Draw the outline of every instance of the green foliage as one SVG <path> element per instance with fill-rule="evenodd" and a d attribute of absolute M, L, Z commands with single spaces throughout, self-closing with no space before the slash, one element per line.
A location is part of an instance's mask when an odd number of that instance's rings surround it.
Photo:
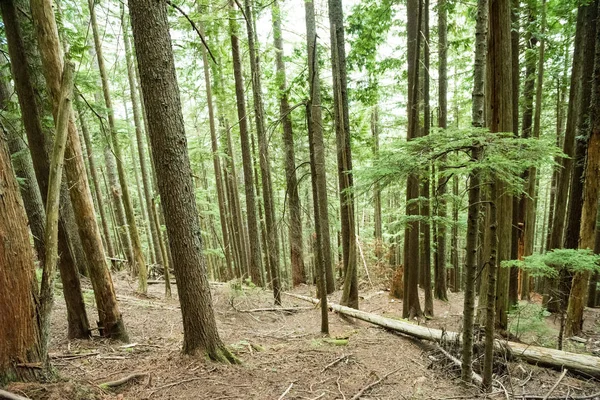
<path fill-rule="evenodd" d="M 554 144 L 544 140 L 515 138 L 512 133 L 491 133 L 485 129 L 479 128 L 457 129 L 451 128 L 444 130 L 437 130 L 427 136 L 416 138 L 410 141 L 399 139 L 382 149 L 378 162 L 372 167 L 362 171 L 368 182 L 378 181 L 383 185 L 388 185 L 411 174 L 425 173 L 432 164 L 436 164 L 440 178 L 449 178 L 455 174 L 468 175 L 473 172 L 478 173 L 483 182 L 500 179 L 516 194 L 523 192 L 524 182 L 521 176 L 523 172 L 529 168 L 553 163 L 553 158 L 562 154 Z M 478 160 L 471 160 L 470 153 L 473 148 L 480 148 L 483 152 Z"/>
<path fill-rule="evenodd" d="M 527 340 L 536 342 L 543 346 L 552 346 L 557 334 L 555 330 L 549 327 L 544 319 L 551 314 L 546 309 L 539 305 L 534 303 L 528 303 L 524 302 L 514 307 L 509 313 L 509 324 L 508 328 L 510 333 L 522 340 L 527 335 Z"/>
<path fill-rule="evenodd" d="M 550 277 L 552 278 L 557 277 L 560 270 L 565 269 L 574 272 L 591 272 L 600 271 L 600 255 L 596 255 L 590 249 L 555 249 L 544 254 L 536 254 L 526 257 L 522 260 L 515 260 L 505 261 L 501 263 L 501 267 L 515 267 L 523 269 L 533 276 Z"/>

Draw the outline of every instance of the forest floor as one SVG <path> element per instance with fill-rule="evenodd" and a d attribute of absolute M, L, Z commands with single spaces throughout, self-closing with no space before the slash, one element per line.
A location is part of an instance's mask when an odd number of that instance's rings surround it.
<path fill-rule="evenodd" d="M 284 307 L 297 307 L 298 311 L 291 314 L 276 312 L 243 312 L 253 309 L 272 306 L 272 293 L 255 288 L 234 289 L 228 284 L 212 285 L 214 307 L 221 338 L 242 361 L 242 365 L 222 365 L 197 357 L 182 356 L 180 352 L 183 337 L 181 316 L 175 286 L 172 299 L 164 299 L 164 284 L 150 285 L 148 296 L 141 297 L 135 293 L 136 284 L 120 274 L 114 276 L 115 287 L 131 341 L 128 346 L 98 338 L 88 341 L 66 339 L 66 312 L 63 298 L 58 295 L 52 322 L 51 357 L 58 376 L 56 382 L 41 384 L 14 383 L 6 389 L 37 400 L 83 399 L 353 399 L 361 390 L 381 378 L 381 382 L 364 391 L 361 399 L 497 399 L 522 398 L 517 395 L 545 395 L 559 378 L 560 372 L 515 361 L 501 362 L 496 393 L 485 397 L 476 388 L 462 384 L 459 379 L 460 372 L 431 347 L 405 336 L 397 335 L 365 322 L 348 320 L 330 312 L 330 338 L 320 335 L 320 311 L 307 303 L 287 296 L 283 296 Z M 513 334 L 537 344 L 552 340 L 558 321 L 539 312 L 534 303 L 525 303 L 510 324 L 521 325 Z M 361 310 L 393 318 L 401 316 L 402 301 L 391 299 L 383 286 L 361 288 Z M 449 293 L 449 302 L 434 301 L 435 317 L 420 324 L 459 331 L 462 315 L 462 293 Z M 600 391 L 600 382 L 568 373 L 554 390 L 550 398 L 587 395 Z M 600 310 L 586 309 L 586 344 L 569 341 L 566 345 L 570 351 L 597 352 L 600 345 Z M 90 286 L 84 282 L 89 319 L 95 321 L 94 297 Z M 144 375 L 115 388 L 104 388 L 101 384 L 139 373 Z M 301 285 L 293 293 L 314 296 L 314 287 Z M 336 291 L 331 299 L 336 303 L 340 296 Z"/>

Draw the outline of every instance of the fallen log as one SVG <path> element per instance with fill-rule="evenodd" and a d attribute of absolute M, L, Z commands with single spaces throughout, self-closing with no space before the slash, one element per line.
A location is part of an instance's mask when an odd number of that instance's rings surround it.
<path fill-rule="evenodd" d="M 573 372 L 579 372 L 593 377 L 600 378 L 600 357 L 563 351 L 513 342 L 496 340 L 496 347 L 500 350 L 510 349 L 512 355 L 530 363 L 552 367 L 558 369 L 566 368 Z M 328 305 L 330 310 L 398 332 L 421 339 L 437 342 L 461 342 L 461 337 L 459 333 L 421 326 L 407 322 L 388 318 L 329 302 Z M 284 292 L 288 296 L 313 303 L 318 304 L 320 300 L 310 297 Z"/>

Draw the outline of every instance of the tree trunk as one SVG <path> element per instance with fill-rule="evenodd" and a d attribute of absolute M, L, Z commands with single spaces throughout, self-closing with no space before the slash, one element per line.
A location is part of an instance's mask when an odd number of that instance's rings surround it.
<path fill-rule="evenodd" d="M 333 272 L 331 264 L 327 190 L 326 185 L 326 174 L 323 137 L 320 89 L 320 80 L 318 66 L 318 53 L 314 4 L 313 0 L 305 0 L 305 13 L 307 37 L 307 49 L 309 92 L 310 96 L 306 106 L 306 111 L 309 139 L 313 209 L 316 237 L 315 250 L 315 270 L 321 303 L 321 333 L 329 333 L 327 302 L 327 296 L 330 292 L 329 282 L 332 284 L 331 292 L 333 292 Z"/>
<path fill-rule="evenodd" d="M 298 190 L 298 183 L 296 175 L 296 168 L 294 144 L 290 106 L 288 100 L 285 64 L 283 60 L 283 46 L 281 26 L 281 13 L 279 2 L 275 0 L 272 5 L 273 34 L 274 39 L 277 75 L 280 106 L 280 117 L 283 128 L 283 140 L 285 152 L 285 164 L 288 206 L 289 212 L 288 223 L 289 227 L 288 231 L 293 282 L 294 286 L 306 282 L 306 275 L 303 256 L 303 246 L 301 212 L 301 205 Z"/>
<path fill-rule="evenodd" d="M 3 385 L 12 380 L 36 380 L 49 369 L 47 355 L 43 353 L 42 340 L 36 307 L 37 299 L 37 284 L 35 278 L 34 258 L 29 239 L 26 216 L 19 193 L 18 185 L 11 165 L 9 153 L 4 139 L 0 139 L 0 186 L 2 190 L 0 197 L 0 265 L 4 266 L 0 270 L 0 303 L 4 309 L 0 316 L 0 384 Z M 24 363 L 41 363 L 42 369 L 25 367 Z M 5 23 L 7 16 L 5 6 L 6 0 L 2 0 L 2 10 Z"/>
<path fill-rule="evenodd" d="M 144 195 L 144 199 L 146 206 L 150 228 L 150 233 L 152 241 L 156 263 L 162 266 L 166 269 L 166 261 L 161 250 L 164 245 L 160 240 L 160 225 L 157 224 L 158 218 L 155 218 L 156 208 L 152 206 L 152 188 L 150 172 L 147 163 L 144 139 L 139 105 L 138 90 L 132 57 L 129 33 L 127 27 L 127 23 L 124 11 L 122 11 L 121 21 L 125 51 L 130 97 L 132 105 L 139 161 L 140 165 Z"/>
<path fill-rule="evenodd" d="M 561 160 L 561 168 L 559 168 L 555 199 L 554 216 L 548 250 L 562 248 L 564 244 L 563 240 L 564 234 L 570 183 L 574 165 L 576 129 L 578 125 L 578 107 L 581 89 L 581 82 L 582 66 L 585 58 L 586 38 L 587 15 L 593 6 L 589 5 L 578 7 L 577 22 L 573 55 L 573 61 L 569 94 L 569 98 L 563 148 L 563 153 L 567 156 Z M 558 312 L 563 301 L 569 290 L 565 283 L 569 278 L 560 276 L 558 279 L 552 280 L 548 279 L 546 284 L 549 298 L 547 305 L 549 311 Z M 567 287 L 566 293 L 562 294 L 561 283 L 563 288 Z"/>
<path fill-rule="evenodd" d="M 351 145 L 347 85 L 344 22 L 342 0 L 328 0 L 331 41 L 331 47 L 334 109 L 339 187 L 343 258 L 344 282 L 341 303 L 352 308 L 358 308 L 358 290 L 356 241 L 355 224 Z"/>
<path fill-rule="evenodd" d="M 600 194 L 600 30 L 597 23 L 595 37 L 588 31 L 587 37 L 595 40 L 595 52 L 591 94 L 591 103 L 589 109 L 589 137 L 587 155 L 585 162 L 583 178 L 585 179 L 583 194 L 583 201 L 578 248 L 583 249 L 595 249 L 595 233 L 598 205 Z M 587 287 L 590 276 L 589 272 L 578 271 L 573 277 L 567 312 L 566 336 L 581 334 L 583 321 L 583 313 L 586 303 Z M 596 1 L 590 5 L 600 12 L 599 6 L 600 2 Z M 587 91 L 582 90 L 582 100 L 588 97 L 583 97 Z M 587 85 L 587 79 L 583 85 L 583 90 Z"/>
<path fill-rule="evenodd" d="M 65 157 L 67 161 L 65 165 L 70 188 L 70 194 L 81 239 L 86 250 L 87 260 L 99 315 L 99 321 L 102 336 L 124 341 L 129 341 L 118 306 L 111 277 L 106 262 L 102 241 L 95 217 L 90 189 L 87 180 L 79 138 L 72 113 L 68 126 L 69 133 Z M 35 23 L 39 47 L 41 52 L 43 68 L 49 93 L 53 103 L 53 114 L 58 110 L 58 97 L 63 60 L 62 50 L 60 44 L 52 6 L 50 0 L 33 0 L 31 4 L 32 16 Z"/>
<path fill-rule="evenodd" d="M 473 337 L 473 329 L 475 313 L 475 297 L 476 277 L 478 266 L 478 241 L 480 224 L 479 219 L 479 214 L 481 198 L 481 184 L 478 171 L 474 170 L 469 177 L 469 187 L 468 191 L 469 203 L 467 222 L 467 232 L 465 270 L 465 280 L 463 333 L 462 364 L 461 376 L 464 381 L 470 382 L 472 377 Z M 472 126 L 478 128 L 484 127 L 484 98 L 485 76 L 485 57 L 487 50 L 486 34 L 488 19 L 488 0 L 479 0 L 477 7 L 476 32 L 476 46 L 473 78 L 474 82 L 472 96 Z M 471 160 L 476 163 L 480 160 L 481 149 L 474 146 L 471 150 Z"/>
<path fill-rule="evenodd" d="M 425 298 L 423 311 L 426 316 L 433 316 L 434 312 L 433 307 L 433 301 L 431 269 L 431 228 L 430 223 L 431 219 L 430 180 L 431 170 L 427 169 L 422 179 L 421 186 L 421 198 L 422 196 L 420 215 L 425 218 L 420 227 L 423 233 L 423 244 L 421 260 L 421 265 L 424 271 L 423 284 Z M 429 135 L 431 123 L 430 98 L 429 92 L 430 86 L 429 72 L 430 64 L 430 57 L 429 40 L 430 36 L 429 27 L 429 0 L 424 0 L 422 20 L 423 18 L 423 28 L 419 35 L 423 35 L 424 44 L 423 49 L 423 119 L 424 123 L 423 136 Z"/>
<path fill-rule="evenodd" d="M 89 0 L 89 9 L 98 66 L 100 73 L 105 106 L 107 110 L 112 148 L 115 156 L 120 185 L 122 191 L 123 203 L 128 226 L 129 233 L 132 245 L 133 256 L 131 268 L 134 274 L 139 274 L 139 279 L 138 290 L 143 293 L 147 293 L 147 267 L 145 261 L 135 218 L 126 175 L 123 164 L 123 157 L 117 133 L 109 88 L 107 75 L 102 54 L 102 50 L 98 28 L 96 20 L 94 3 L 93 0 Z"/>
<path fill-rule="evenodd" d="M 21 111 L 21 115 L 27 136 L 33 164 L 42 199 L 45 201 L 47 194 L 49 170 L 49 150 L 51 145 L 48 134 L 42 128 L 42 114 L 44 110 L 35 95 L 44 91 L 40 86 L 42 79 L 34 79 L 35 67 L 29 54 L 38 54 L 29 46 L 34 43 L 32 29 L 29 22 L 17 16 L 15 1 L 4 0 L 0 3 L 11 61 L 12 73 Z M 66 214 L 69 208 L 63 208 L 60 215 L 59 236 L 59 250 L 61 257 L 59 264 L 60 273 L 63 284 L 63 292 L 67 308 L 68 338 L 89 338 L 89 325 L 80 285 L 78 270 L 71 248 L 68 234 Z M 68 199 L 67 183 L 63 182 L 61 199 Z M 38 256 L 45 256 L 45 252 Z"/>
<path fill-rule="evenodd" d="M 262 96 L 262 88 L 260 62 L 257 49 L 253 21 L 254 15 L 251 0 L 244 0 L 245 15 L 248 39 L 254 110 L 257 137 L 259 148 L 259 161 L 263 194 L 266 232 L 267 236 L 266 249 L 268 249 L 268 267 L 271 273 L 271 282 L 273 290 L 275 304 L 281 305 L 280 283 L 279 278 L 280 272 L 279 239 L 277 229 L 271 172 L 269 149 L 269 141 L 265 127 L 265 114 Z"/>
<path fill-rule="evenodd" d="M 195 354 L 202 352 L 212 359 L 226 362 L 235 360 L 222 343 L 219 337 L 214 316 L 201 237 L 189 156 L 171 43 L 167 14 L 167 4 L 148 0 L 130 0 L 129 4 L 132 28 L 139 66 L 140 80 L 146 111 L 148 130 L 153 151 L 157 182 L 162 201 L 173 259 L 183 320 L 184 335 L 183 352 L 187 354 Z"/>
<path fill-rule="evenodd" d="M 245 190 L 248 233 L 249 238 L 253 238 L 249 241 L 249 265 L 250 277 L 255 285 L 262 285 L 262 274 L 261 245 L 259 237 L 259 230 L 257 216 L 256 196 L 254 188 L 253 165 L 251 153 L 245 98 L 241 56 L 239 44 L 238 31 L 235 12 L 232 0 L 230 0 L 230 6 L 229 27 L 231 39 L 233 65 L 238 115 L 243 166 Z"/>
<path fill-rule="evenodd" d="M 88 159 L 91 178 L 97 201 L 97 207 L 99 212 L 104 234 L 108 257 L 115 257 L 116 255 L 113 244 L 108 225 L 108 219 L 106 215 L 104 201 L 100 187 L 100 182 L 97 171 L 90 134 L 89 133 L 87 123 L 84 115 L 82 112 L 80 103 L 76 102 L 78 110 L 78 114 L 86 149 Z"/>
<path fill-rule="evenodd" d="M 448 178 L 442 177 L 437 180 L 437 191 L 436 195 L 437 203 L 437 215 L 441 221 L 437 223 L 436 238 L 436 248 L 434 262 L 434 294 L 435 298 L 442 300 L 447 301 L 446 268 L 446 248 L 447 226 L 445 222 L 447 215 L 447 201 L 446 199 Z M 448 40 L 447 35 L 448 31 L 447 20 L 447 0 L 438 0 L 437 9 L 438 7 L 438 74 L 439 78 L 438 89 L 438 126 L 442 129 L 447 129 L 447 92 L 448 88 L 447 75 Z"/>
<path fill-rule="evenodd" d="M 513 132 L 513 109 L 511 59 L 511 43 L 509 39 L 511 34 L 510 17 L 510 5 L 506 2 L 499 0 L 489 0 L 489 21 L 487 79 L 488 84 L 486 94 L 488 101 L 488 125 L 491 132 Z M 494 183 L 498 197 L 492 197 L 498 216 L 503 216 L 498 221 L 497 228 L 498 242 L 497 262 L 499 266 L 502 261 L 511 260 L 512 210 L 513 203 L 512 196 L 508 194 L 504 183 L 497 179 Z M 509 308 L 508 296 L 510 275 L 508 268 L 500 268 L 498 271 L 496 301 L 497 326 L 501 329 L 507 329 L 507 315 Z M 492 384 L 488 379 L 487 383 Z"/>
<path fill-rule="evenodd" d="M 532 25 L 536 18 L 535 4 L 528 4 L 528 28 L 525 33 L 526 48 L 525 53 L 525 79 L 523 97 L 524 106 L 521 136 L 524 138 L 539 137 L 539 128 L 541 108 L 541 86 L 539 80 L 536 89 L 536 56 L 534 50 L 538 41 L 532 32 Z M 519 198 L 519 219 L 517 229 L 517 260 L 532 254 L 535 226 L 536 183 L 537 177 L 535 168 L 531 168 L 522 175 L 525 182 L 525 191 Z M 529 299 L 529 276 L 526 271 L 513 268 L 521 277 L 521 299 Z M 533 127 L 533 107 L 534 93 L 536 98 L 536 125 Z M 510 286 L 513 290 L 511 306 L 518 304 L 518 297 L 514 292 L 515 286 Z M 540 59 L 543 66 L 543 54 L 540 48 Z M 537 131 L 537 137 L 535 130 L 532 135 L 532 128 Z M 538 79 L 544 76 L 538 74 Z M 516 287 L 518 290 L 518 277 Z"/>
<path fill-rule="evenodd" d="M 420 38 L 422 6 L 422 0 L 408 0 L 407 6 L 408 68 L 408 86 L 409 90 L 408 113 L 408 123 L 407 140 L 411 140 L 418 136 L 418 91 L 419 71 L 418 64 L 420 49 Z M 404 236 L 404 268 L 403 317 L 411 319 L 422 315 L 418 294 L 419 248 L 419 222 L 413 221 L 407 223 Z M 406 201 L 406 216 L 415 216 L 419 214 L 419 207 L 415 200 L 419 197 L 419 177 L 413 173 L 407 178 Z"/>

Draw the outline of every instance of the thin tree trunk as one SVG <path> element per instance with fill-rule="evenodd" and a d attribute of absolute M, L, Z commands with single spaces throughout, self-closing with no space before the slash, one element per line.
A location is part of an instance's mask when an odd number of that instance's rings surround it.
<path fill-rule="evenodd" d="M 273 34 L 274 39 L 277 75 L 280 106 L 280 117 L 283 128 L 283 140 L 285 152 L 285 162 L 287 193 L 287 203 L 289 211 L 288 224 L 288 230 L 293 286 L 306 282 L 306 275 L 303 256 L 303 246 L 301 212 L 301 205 L 298 190 L 298 183 L 296 175 L 296 167 L 291 112 L 288 99 L 285 64 L 283 58 L 283 46 L 281 26 L 281 12 L 278 0 L 275 0 L 272 5 Z"/>
<path fill-rule="evenodd" d="M 253 23 L 254 15 L 251 0 L 244 0 L 245 15 L 248 39 L 254 108 L 254 112 L 259 150 L 259 161 L 262 184 L 267 241 L 265 245 L 268 250 L 268 267 L 271 273 L 271 282 L 273 290 L 275 304 L 281 305 L 281 291 L 279 279 L 280 272 L 279 239 L 277 229 L 271 172 L 269 149 L 269 142 L 265 127 L 265 114 L 262 96 L 262 88 L 260 62 L 256 45 L 256 41 Z"/>
<path fill-rule="evenodd" d="M 116 161 L 117 169 L 122 192 L 124 208 L 128 226 L 129 233 L 132 245 L 133 257 L 131 267 L 135 274 L 139 274 L 139 281 L 138 290 L 143 293 L 147 293 L 147 268 L 143 252 L 135 218 L 126 175 L 123 164 L 123 157 L 116 129 L 114 115 L 108 83 L 108 79 L 102 54 L 102 50 L 95 12 L 95 8 L 93 0 L 89 0 L 89 8 L 98 66 L 100 73 L 105 106 L 107 110 L 111 141 Z"/>
<path fill-rule="evenodd" d="M 447 226 L 445 222 L 447 215 L 447 202 L 446 198 L 448 177 L 440 177 L 437 182 L 437 191 L 436 195 L 437 203 L 437 215 L 441 221 L 437 223 L 436 238 L 436 249 L 434 263 L 434 273 L 435 279 L 434 292 L 435 298 L 442 300 L 447 301 L 446 268 L 446 248 Z M 447 0 L 438 0 L 438 52 L 439 56 L 438 69 L 439 82 L 438 93 L 438 126 L 442 129 L 447 129 L 447 92 L 448 88 L 447 73 L 448 41 L 447 35 L 448 31 L 447 22 Z"/>
<path fill-rule="evenodd" d="M 510 41 L 511 30 L 510 5 L 502 0 L 489 0 L 489 22 L 487 80 L 488 84 L 486 94 L 488 100 L 488 125 L 491 132 L 512 132 L 514 127 L 513 122 L 513 108 L 511 58 L 512 60 Z M 497 263 L 511 259 L 512 212 L 513 200 L 511 195 L 507 192 L 505 184 L 499 180 L 494 183 L 498 197 L 491 197 L 497 210 L 497 215 L 502 216 L 498 221 L 497 233 L 498 237 L 497 250 Z M 507 316 L 509 308 L 508 296 L 509 292 L 510 272 L 508 268 L 500 268 L 498 271 L 496 301 L 497 326 L 501 329 L 507 329 Z"/>
<path fill-rule="evenodd" d="M 408 113 L 408 125 L 407 140 L 411 140 L 418 136 L 418 91 L 419 71 L 418 64 L 420 49 L 420 38 L 422 6 L 422 0 L 408 0 L 407 6 L 408 68 L 408 86 L 409 90 Z M 403 317 L 411 319 L 422 315 L 418 294 L 419 248 L 419 222 L 408 222 L 404 233 L 404 268 Z M 406 216 L 413 216 L 418 215 L 419 207 L 415 200 L 419 197 L 419 177 L 413 173 L 407 178 L 406 201 Z"/>
<path fill-rule="evenodd" d="M 70 188 L 70 194 L 81 239 L 86 250 L 89 270 L 99 315 L 99 321 L 102 335 L 111 338 L 123 341 L 129 341 L 118 306 L 111 277 L 106 262 L 103 245 L 94 212 L 92 198 L 85 171 L 81 147 L 72 112 L 68 127 L 69 134 L 65 157 L 67 161 L 65 167 Z M 47 0 L 33 0 L 31 4 L 32 16 L 35 23 L 38 41 L 41 54 L 44 73 L 55 114 L 58 108 L 58 97 L 60 82 L 60 73 L 63 63 L 63 56 L 51 2 Z"/>
<path fill-rule="evenodd" d="M 481 184 L 478 171 L 474 170 L 469 177 L 469 204 L 467 220 L 467 232 L 465 270 L 465 282 L 462 357 L 462 367 L 461 376 L 464 381 L 470 382 L 472 376 L 473 338 L 473 329 L 475 313 L 475 295 L 476 277 L 478 266 L 478 242 L 480 222 L 479 217 L 481 197 Z M 479 0 L 477 7 L 474 73 L 473 78 L 474 82 L 472 96 L 472 126 L 481 129 L 484 125 L 484 99 L 485 77 L 485 60 L 487 49 L 486 39 L 488 18 L 488 0 Z M 474 146 L 471 150 L 471 160 L 476 163 L 480 160 L 481 149 Z"/>
<path fill-rule="evenodd" d="M 420 212 L 425 219 L 421 224 L 421 228 L 423 232 L 423 243 L 421 264 L 424 272 L 423 280 L 424 294 L 424 314 L 432 317 L 434 313 L 433 306 L 432 280 L 431 273 L 431 228 L 430 223 L 431 219 L 430 180 L 430 168 L 425 171 L 421 184 L 421 195 L 423 199 Z M 430 42 L 429 21 L 429 0 L 424 0 L 423 11 L 423 25 L 422 34 L 424 39 L 423 54 L 423 119 L 424 123 L 423 136 L 429 135 L 431 123 L 430 100 L 430 96 L 429 92 L 430 86 L 429 72 L 430 64 L 430 51 L 429 46 Z"/>
<path fill-rule="evenodd" d="M 58 260 L 58 225 L 60 201 L 60 191 L 65 150 L 68 133 L 68 123 L 72 110 L 74 75 L 74 64 L 69 62 L 64 64 L 60 87 L 59 104 L 54 120 L 55 134 L 52 154 L 50 160 L 50 172 L 48 180 L 48 192 L 46 202 L 46 221 L 44 238 L 45 248 L 44 262 L 41 281 L 38 306 L 40 333 L 42 339 L 41 346 L 42 354 L 47 355 L 50 336 L 50 318 L 54 302 L 54 282 L 56 267 Z"/>
<path fill-rule="evenodd" d="M 246 101 L 244 93 L 244 87 L 241 56 L 239 44 L 238 31 L 235 12 L 232 0 L 230 0 L 229 28 L 231 40 L 237 109 L 239 121 L 240 136 L 245 188 L 248 235 L 251 240 L 249 240 L 249 259 L 248 267 L 250 271 L 250 277 L 255 284 L 262 285 L 262 275 L 261 244 L 259 238 L 259 230 L 257 216 L 257 212 L 256 197 L 254 187 L 253 166 L 248 128 L 248 122 L 246 108 Z"/>
<path fill-rule="evenodd" d="M 357 309 L 359 302 L 358 297 L 357 260 L 355 224 L 351 145 L 347 85 L 344 22 L 342 0 L 328 0 L 331 41 L 332 74 L 333 78 L 334 105 L 339 189 L 340 193 L 340 206 L 343 256 L 344 282 L 341 304 Z"/>
<path fill-rule="evenodd" d="M 326 183 L 326 172 L 324 154 L 320 89 L 320 81 L 318 65 L 318 53 L 314 2 L 310 0 L 305 0 L 305 13 L 307 37 L 307 51 L 309 90 L 310 96 L 306 106 L 307 122 L 308 126 L 313 204 L 313 211 L 315 224 L 316 242 L 312 248 L 316 249 L 314 258 L 316 278 L 321 302 L 321 333 L 329 333 L 328 319 L 327 296 L 330 292 L 329 282 L 333 283 L 333 272 L 331 262 L 327 192 Z"/>
<path fill-rule="evenodd" d="M 375 182 L 373 189 L 374 224 L 375 251 L 375 255 L 378 263 L 381 262 L 383 255 L 383 231 L 382 224 L 381 187 L 380 182 Z M 373 155 L 375 160 L 377 160 L 379 156 L 379 113 L 378 106 L 376 103 L 371 110 L 371 131 L 373 138 Z"/>
<path fill-rule="evenodd" d="M 196 354 L 202 352 L 212 359 L 227 362 L 236 362 L 235 358 L 225 347 L 219 337 L 212 307 L 212 302 L 201 238 L 189 157 L 169 29 L 166 4 L 147 0 L 130 0 L 129 4 L 134 41 L 136 46 L 142 92 L 145 101 L 148 130 L 153 151 L 157 182 L 161 196 L 178 285 L 178 291 L 183 319 L 184 336 L 183 353 Z"/>
<path fill-rule="evenodd" d="M 99 212 L 104 234 L 107 251 L 107 255 L 112 258 L 116 256 L 108 224 L 108 219 L 106 215 L 104 201 L 100 187 L 100 181 L 98 177 L 97 169 L 93 152 L 93 148 L 87 124 L 84 114 L 82 112 L 80 103 L 76 102 L 79 119 L 86 148 L 92 184 L 93 184 L 97 202 L 97 207 Z"/>

